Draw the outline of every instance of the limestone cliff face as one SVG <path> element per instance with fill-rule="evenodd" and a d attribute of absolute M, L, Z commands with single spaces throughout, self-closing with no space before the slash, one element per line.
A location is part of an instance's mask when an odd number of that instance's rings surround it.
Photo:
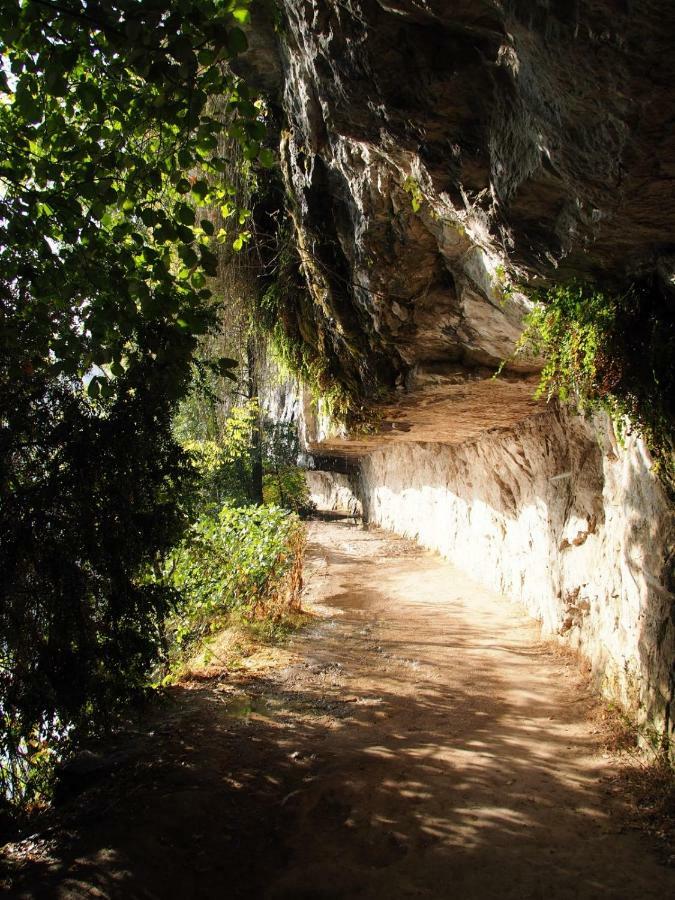
<path fill-rule="evenodd" d="M 337 377 L 369 399 L 379 428 L 367 437 L 339 433 L 305 404 L 305 439 L 322 467 L 327 456 L 353 460 L 340 476 L 312 475 L 316 498 L 334 504 L 362 503 L 369 520 L 415 536 L 504 593 L 524 602 L 549 632 L 581 649 L 608 693 L 667 727 L 673 718 L 675 626 L 673 587 L 673 521 L 670 507 L 638 439 L 618 448 L 606 420 L 590 423 L 531 400 L 541 360 L 510 362 L 501 381 L 491 379 L 500 360 L 510 356 L 529 301 L 508 289 L 511 281 L 597 278 L 603 285 L 624 284 L 636 273 L 655 272 L 671 280 L 675 223 L 675 53 L 675 5 L 669 0 L 311 0 L 282 0 L 283 19 L 278 38 L 261 28 L 247 66 L 282 108 L 281 156 L 294 232 L 314 318 L 311 331 Z"/>
<path fill-rule="evenodd" d="M 343 365 L 365 386 L 409 383 L 429 364 L 495 365 L 511 351 L 525 303 L 518 295 L 504 300 L 503 287 L 510 275 L 556 277 L 593 273 L 619 281 L 634 271 L 658 267 L 666 259 L 675 231 L 675 139 L 671 121 L 675 102 L 675 61 L 671 45 L 675 27 L 673 3 L 548 0 L 446 2 L 442 0 L 367 0 L 336 3 L 325 0 L 284 0 L 285 22 L 280 48 L 283 66 L 282 95 L 288 125 L 282 143 L 283 163 L 308 282 Z"/>
<path fill-rule="evenodd" d="M 623 447 L 616 442 L 611 425 L 603 415 L 591 422 L 557 409 L 535 415 L 512 429 L 495 429 L 468 443 L 412 442 L 386 444 L 361 457 L 359 466 L 346 473 L 310 472 L 308 478 L 313 500 L 321 508 L 358 512 L 362 507 L 364 520 L 413 538 L 442 554 L 481 583 L 522 604 L 542 623 L 543 633 L 582 652 L 602 692 L 662 731 L 672 732 L 675 646 L 674 579 L 675 524 L 672 508 L 650 466 L 650 460 L 641 441 L 633 437 Z"/>
<path fill-rule="evenodd" d="M 367 518 L 374 522 L 414 537 L 427 547 L 438 550 L 479 581 L 524 604 L 532 615 L 542 622 L 544 635 L 555 637 L 583 652 L 603 692 L 662 728 L 672 727 L 673 680 L 671 667 L 675 657 L 672 574 L 674 537 L 672 510 L 650 468 L 642 443 L 631 438 L 625 448 L 616 445 L 611 427 L 602 416 L 592 423 L 556 410 L 532 417 L 515 429 L 488 434 L 468 445 L 410 444 L 376 452 L 364 461 L 361 488 Z"/>

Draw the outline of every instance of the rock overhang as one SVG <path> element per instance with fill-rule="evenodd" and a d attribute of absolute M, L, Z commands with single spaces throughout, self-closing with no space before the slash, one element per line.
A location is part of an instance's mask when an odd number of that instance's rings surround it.
<path fill-rule="evenodd" d="M 637 271 L 657 270 L 667 256 L 675 233 L 674 150 L 668 110 L 675 108 L 675 61 L 669 47 L 675 28 L 675 8 L 670 2 L 636 3 L 624 9 L 606 0 L 579 3 L 475 0 L 459 3 L 365 0 L 361 3 L 283 0 L 283 24 L 276 35 L 254 22 L 251 54 L 242 63 L 283 109 L 282 167 L 291 217 L 311 302 L 322 317 L 323 347 L 329 347 L 336 375 L 358 388 L 376 433 L 324 438 L 339 452 L 367 452 L 380 441 L 469 441 L 482 429 L 509 427 L 542 408 L 531 399 L 539 361 L 509 360 L 529 304 L 512 283 L 598 279 L 602 283 L 622 283 Z M 500 386 L 490 376 L 505 358 L 510 380 Z M 457 379 L 429 378 L 428 372 L 455 366 Z"/>

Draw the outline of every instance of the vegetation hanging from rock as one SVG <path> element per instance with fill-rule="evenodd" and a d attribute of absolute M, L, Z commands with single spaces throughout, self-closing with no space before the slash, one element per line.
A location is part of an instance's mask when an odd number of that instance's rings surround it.
<path fill-rule="evenodd" d="M 546 360 L 537 392 L 538 397 L 557 398 L 564 402 L 572 402 L 582 411 L 603 409 L 611 416 L 619 437 L 633 429 L 641 434 L 654 457 L 655 467 L 671 491 L 675 489 L 675 369 L 675 318 L 672 298 L 661 285 L 653 281 L 634 284 L 623 292 L 604 292 L 594 287 L 577 284 L 555 286 L 544 291 L 530 292 L 536 304 L 526 319 L 525 329 L 516 349 L 517 354 L 527 353 Z"/>

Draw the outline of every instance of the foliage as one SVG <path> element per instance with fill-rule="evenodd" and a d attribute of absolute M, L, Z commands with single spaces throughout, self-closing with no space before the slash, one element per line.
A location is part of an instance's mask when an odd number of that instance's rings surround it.
<path fill-rule="evenodd" d="M 656 467 L 672 491 L 675 484 L 675 465 L 673 459 L 675 444 L 675 371 L 672 364 L 675 352 L 675 322 L 672 299 L 657 283 L 635 283 L 624 293 L 605 293 L 592 287 L 576 284 L 556 286 L 533 296 L 537 302 L 526 320 L 526 328 L 515 351 L 546 358 L 536 395 L 574 402 L 580 410 L 604 409 L 610 414 L 621 436 L 627 427 L 641 433 L 655 458 Z"/>
<path fill-rule="evenodd" d="M 225 187 L 212 188 L 203 173 L 216 172 L 228 163 L 215 153 L 218 133 L 226 129 L 244 142 L 246 154 L 269 162 L 260 143 L 265 130 L 248 90 L 231 76 L 222 62 L 246 48 L 246 38 L 236 22 L 247 19 L 247 0 L 152 0 L 89 4 L 71 0 L 61 4 L 4 2 L 0 9 L 4 42 L 0 47 L 9 75 L 3 74 L 5 101 L 0 104 L 0 177 L 4 186 L 0 207 L 3 292 L 13 300 L 13 315 L 3 335 L 17 368 L 45 369 L 85 378 L 93 364 L 100 367 L 87 386 L 91 396 L 112 394 L 123 371 L 142 362 L 143 352 L 159 355 L 169 366 L 194 345 L 184 337 L 202 333 L 212 319 L 204 277 L 215 272 L 216 258 L 209 246 L 212 225 L 207 219 L 195 224 L 195 203 L 219 204 L 238 216 Z M 137 333 L 150 322 L 165 327 L 166 344 L 137 347 Z M 224 113 L 212 113 L 208 97 L 224 94 L 229 98 Z"/>
<path fill-rule="evenodd" d="M 225 503 L 242 506 L 252 502 L 252 430 L 257 427 L 260 413 L 257 401 L 250 401 L 244 405 L 231 408 L 228 418 L 224 422 L 219 440 L 184 440 L 181 444 L 188 454 L 198 477 L 195 497 L 199 514 L 217 511 Z"/>
<path fill-rule="evenodd" d="M 263 480 L 263 496 L 265 504 L 273 504 L 306 515 L 314 508 L 312 504 L 304 470 L 297 466 L 285 466 L 273 471 L 266 473 Z"/>
<path fill-rule="evenodd" d="M 174 643 L 180 647 L 221 627 L 229 613 L 236 609 L 243 610 L 250 619 L 262 616 L 273 619 L 287 610 L 299 608 L 304 537 L 304 531 L 296 515 L 275 506 L 233 507 L 225 504 L 217 515 L 201 517 L 192 527 L 179 547 L 171 556 L 168 568 L 168 580 L 184 599 L 171 625 Z"/>
<path fill-rule="evenodd" d="M 249 0 L 111 0 L 105 3 L 79 0 L 0 0 L 0 521 L 0 567 L 4 580 L 0 612 L 0 754 L 8 796 L 38 791 L 19 773 L 36 741 L 55 748 L 103 725 L 141 685 L 159 646 L 162 622 L 173 593 L 146 576 L 149 569 L 180 537 L 190 513 L 187 504 L 194 471 L 171 433 L 171 414 L 187 389 L 198 337 L 212 327 L 216 316 L 206 281 L 218 268 L 213 241 L 245 239 L 196 216 L 197 205 L 214 205 L 241 230 L 248 215 L 235 204 L 231 185 L 211 176 L 228 169 L 229 160 L 219 153 L 219 136 L 224 130 L 241 145 L 244 158 L 264 167 L 274 162 L 261 142 L 266 132 L 254 96 L 227 68 L 227 61 L 245 48 Z M 213 363 L 231 374 L 234 361 L 225 357 Z"/>
<path fill-rule="evenodd" d="M 231 409 L 229 415 L 224 421 L 219 441 L 186 439 L 180 441 L 189 457 L 197 478 L 194 495 L 197 512 L 211 514 L 220 509 L 224 503 L 234 506 L 244 506 L 253 502 L 251 483 L 253 475 L 253 459 L 258 447 L 252 436 L 256 429 L 260 432 L 263 467 L 263 502 L 306 514 L 311 508 L 304 472 L 297 465 L 299 444 L 296 424 L 274 422 L 262 414 L 257 399 Z"/>
<path fill-rule="evenodd" d="M 411 197 L 411 206 L 414 213 L 418 213 L 422 207 L 424 199 L 420 186 L 416 179 L 411 176 L 408 176 L 403 183 L 403 190 Z"/>
<path fill-rule="evenodd" d="M 137 369 L 137 390 L 105 404 L 106 416 L 66 384 L 40 382 L 33 376 L 15 380 L 12 392 L 1 397 L 0 564 L 3 574 L 3 594 L 0 609 L 0 688 L 2 785 L 13 800 L 29 799 L 35 783 L 16 784 L 15 773 L 22 770 L 25 747 L 37 741 L 55 748 L 105 724 L 144 683 L 146 671 L 161 645 L 161 624 L 171 596 L 142 577 L 154 553 L 166 553 L 183 532 L 185 513 L 175 498 L 175 485 L 189 486 L 192 475 L 186 457 L 169 435 L 170 404 L 149 408 L 142 393 L 142 372 Z"/>
<path fill-rule="evenodd" d="M 546 359 L 537 393 L 538 398 L 545 395 L 549 399 L 554 395 L 563 401 L 573 399 L 583 408 L 598 401 L 607 394 L 610 385 L 602 368 L 604 357 L 599 354 L 611 339 L 617 315 L 617 302 L 615 298 L 606 298 L 604 294 L 578 286 L 567 287 L 557 286 L 550 289 L 533 308 L 527 317 L 525 330 L 519 342 L 519 350 L 526 350 L 536 356 L 542 356 Z"/>
<path fill-rule="evenodd" d="M 332 418 L 340 421 L 355 420 L 358 416 L 360 406 L 355 388 L 334 377 L 335 372 L 340 372 L 339 364 L 325 341 L 325 335 L 318 317 L 320 313 L 308 295 L 306 285 L 299 269 L 299 261 L 286 240 L 277 263 L 275 277 L 258 300 L 256 313 L 258 326 L 270 339 L 276 361 L 280 369 L 296 377 L 310 390 L 315 402 L 321 399 Z"/>
<path fill-rule="evenodd" d="M 262 443 L 263 459 L 265 473 L 263 480 L 263 499 L 265 503 L 281 506 L 301 514 L 307 514 L 313 509 L 304 470 L 298 467 L 297 462 L 300 450 L 297 427 L 294 422 L 274 422 L 264 419 L 262 430 L 263 439 Z"/>

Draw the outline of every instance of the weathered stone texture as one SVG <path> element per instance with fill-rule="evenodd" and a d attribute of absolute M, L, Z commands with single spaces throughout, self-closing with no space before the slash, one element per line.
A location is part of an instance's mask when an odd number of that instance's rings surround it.
<path fill-rule="evenodd" d="M 280 145 L 293 228 L 314 316 L 317 346 L 343 384 L 353 386 L 374 412 L 374 434 L 350 436 L 304 404 L 304 441 L 314 453 L 362 457 L 362 499 L 370 520 L 417 537 L 495 588 L 524 602 L 546 629 L 584 652 L 607 693 L 662 724 L 673 711 L 673 527 L 670 508 L 638 440 L 618 448 L 604 419 L 594 423 L 543 409 L 531 399 L 540 359 L 508 360 L 501 384 L 490 377 L 518 340 L 529 301 L 509 288 L 511 280 L 598 279 L 605 290 L 652 271 L 672 286 L 675 255 L 675 53 L 675 3 L 659 0 L 283 0 L 284 22 L 277 45 L 262 31 L 247 66 L 273 96 L 284 122 Z M 348 503 L 349 476 L 313 475 L 316 497 Z"/>
<path fill-rule="evenodd" d="M 401 381 L 416 366 L 440 360 L 470 367 L 497 364 L 514 347 L 526 301 L 517 294 L 504 297 L 503 286 L 510 272 L 554 278 L 595 275 L 620 282 L 635 272 L 658 268 L 675 234 L 675 149 L 671 116 L 675 105 L 675 4 L 662 2 L 526 2 L 406 0 L 399 2 L 285 0 L 286 23 L 281 46 L 283 103 L 288 125 L 282 144 L 284 170 L 292 201 L 292 212 L 310 290 L 332 325 L 332 339 L 343 364 L 367 390 Z"/>
<path fill-rule="evenodd" d="M 355 481 L 354 476 L 342 473 L 307 470 L 306 475 L 311 500 L 319 510 L 344 513 L 354 516 L 361 516 L 363 511 L 359 485 Z"/>
<path fill-rule="evenodd" d="M 640 712 L 641 716 L 662 726 L 667 717 L 672 725 L 673 684 L 671 666 L 675 658 L 675 629 L 672 575 L 675 533 L 672 511 L 640 441 L 630 438 L 625 449 L 617 445 L 610 425 L 601 417 L 594 424 L 557 411 L 530 418 L 516 429 L 490 434 L 469 444 L 452 447 L 437 443 L 396 444 L 379 450 L 363 459 L 361 488 L 365 516 L 371 522 L 417 539 L 422 545 L 438 551 L 480 581 L 523 603 L 532 615 L 542 621 L 544 634 L 555 635 L 584 654 L 605 694 Z"/>

